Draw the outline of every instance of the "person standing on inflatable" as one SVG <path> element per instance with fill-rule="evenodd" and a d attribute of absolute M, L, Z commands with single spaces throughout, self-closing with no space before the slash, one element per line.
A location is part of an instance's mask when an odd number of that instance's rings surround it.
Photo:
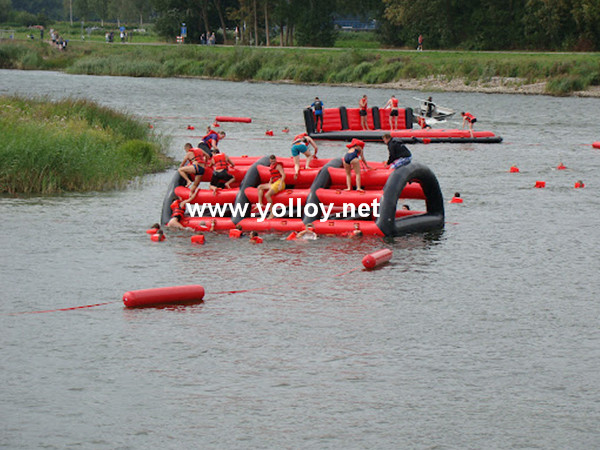
<path fill-rule="evenodd" d="M 216 149 L 215 149 L 212 157 L 209 163 L 213 168 L 213 174 L 209 186 L 215 196 L 217 193 L 217 189 L 221 188 L 225 188 L 229 189 L 232 183 L 235 182 L 235 177 L 228 172 L 228 166 L 235 167 L 235 165 L 228 156 Z"/>
<path fill-rule="evenodd" d="M 211 129 L 209 129 L 207 134 L 202 138 L 200 143 L 198 144 L 198 148 L 204 150 L 210 158 L 214 150 L 218 150 L 218 143 L 220 140 L 225 138 L 226 134 L 224 131 L 217 132 Z"/>
<path fill-rule="evenodd" d="M 346 172 L 347 190 L 348 191 L 352 190 L 351 175 L 351 171 L 354 170 L 356 180 L 357 190 L 362 192 L 361 183 L 360 163 L 362 162 L 366 169 L 371 169 L 368 165 L 364 157 L 364 148 L 365 144 L 362 140 L 354 139 L 345 146 L 349 149 L 343 159 L 343 166 Z"/>
<path fill-rule="evenodd" d="M 315 97 L 314 102 L 307 108 L 313 108 L 315 116 L 315 128 L 314 132 L 318 133 L 323 131 L 323 102 L 318 98 L 320 97 Z M 320 123 L 320 128 L 319 126 Z"/>
<path fill-rule="evenodd" d="M 461 116 L 463 116 L 463 120 L 462 127 L 464 130 L 465 123 L 469 123 L 469 129 L 471 137 L 474 137 L 473 128 L 473 124 L 477 122 L 477 118 L 474 116 L 469 112 L 461 112 Z"/>
<path fill-rule="evenodd" d="M 400 139 L 396 138 L 392 138 L 390 134 L 386 132 L 382 137 L 383 142 L 387 145 L 388 149 L 389 156 L 387 162 L 385 163 L 385 167 L 395 169 L 402 166 L 406 165 L 410 163 L 412 159 L 412 155 L 410 151 L 403 143 Z"/>
<path fill-rule="evenodd" d="M 418 42 L 417 51 L 423 51 L 423 36 L 420 34 L 418 38 Z"/>
<path fill-rule="evenodd" d="M 369 130 L 368 126 L 367 115 L 367 110 L 368 102 L 367 95 L 363 95 L 363 96 L 359 101 L 359 109 L 360 107 L 359 113 L 361 121 L 361 125 L 363 130 Z"/>
<path fill-rule="evenodd" d="M 184 147 L 186 154 L 178 169 L 179 174 L 186 180 L 186 186 L 189 187 L 193 184 L 188 175 L 194 175 L 195 177 L 194 183 L 198 185 L 201 178 L 205 171 L 205 165 L 208 159 L 205 152 L 199 148 L 192 148 L 191 143 L 186 143 Z"/>
<path fill-rule="evenodd" d="M 285 174 L 282 163 L 278 162 L 275 155 L 269 155 L 270 164 L 269 168 L 270 172 L 270 179 L 268 183 L 265 183 L 258 186 L 258 205 L 262 206 L 263 193 L 267 190 L 266 197 L 267 205 L 272 204 L 272 196 L 284 190 L 286 186 L 285 183 Z"/>
<path fill-rule="evenodd" d="M 292 144 L 291 150 L 294 163 L 295 172 L 294 179 L 297 179 L 300 168 L 299 156 L 302 152 L 307 158 L 306 162 L 305 169 L 309 169 L 311 160 L 312 160 L 313 156 L 308 148 L 308 145 L 312 145 L 315 150 L 314 158 L 316 155 L 318 149 L 314 140 L 309 136 L 305 132 L 294 137 L 294 140 Z"/>
<path fill-rule="evenodd" d="M 384 107 L 384 109 L 387 108 L 391 108 L 390 114 L 389 115 L 389 119 L 390 129 L 397 129 L 398 127 L 398 117 L 399 113 L 398 108 L 398 98 L 397 100 L 393 94 Z M 394 123 L 394 125 L 392 125 L 392 120 Z"/>

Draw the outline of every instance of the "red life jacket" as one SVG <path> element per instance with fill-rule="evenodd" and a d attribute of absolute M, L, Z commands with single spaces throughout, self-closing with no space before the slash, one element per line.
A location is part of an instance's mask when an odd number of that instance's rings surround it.
<path fill-rule="evenodd" d="M 197 148 L 192 148 L 190 151 L 194 153 L 194 157 L 192 161 L 192 163 L 204 163 L 205 161 L 205 157 L 206 153 L 201 149 Z"/>
<path fill-rule="evenodd" d="M 213 143 L 212 145 L 213 138 L 218 144 L 219 140 L 219 136 L 217 132 L 212 130 L 209 130 L 209 131 L 206 135 L 201 138 L 202 141 L 206 143 L 209 147 L 211 150 L 213 147 Z M 210 139 L 206 139 L 213 134 L 214 136 L 214 137 Z"/>
<path fill-rule="evenodd" d="M 398 104 L 399 102 L 397 98 L 393 98 L 392 97 L 391 102 L 392 107 L 398 107 Z"/>
<path fill-rule="evenodd" d="M 417 120 L 419 125 L 422 129 L 426 128 L 427 125 L 425 120 L 424 118 L 419 116 Z"/>
<path fill-rule="evenodd" d="M 213 155 L 214 165 L 214 170 L 219 171 L 221 171 L 228 168 L 228 164 L 226 155 L 222 153 L 218 153 L 218 154 Z"/>
<path fill-rule="evenodd" d="M 178 200 L 177 199 L 174 203 L 173 213 L 172 213 L 171 217 L 173 217 L 178 216 L 178 215 L 183 217 L 185 211 L 180 205 L 180 201 Z"/>
<path fill-rule="evenodd" d="M 469 123 L 475 118 L 470 112 L 466 112 L 465 115 L 466 118 Z"/>
<path fill-rule="evenodd" d="M 298 135 L 297 135 L 293 138 L 293 142 L 295 143 L 300 140 L 304 137 L 308 135 L 307 133 L 302 133 Z"/>
<path fill-rule="evenodd" d="M 279 167 L 280 163 L 276 161 L 276 162 L 271 164 L 270 167 L 270 173 L 271 177 L 270 178 L 270 182 L 273 183 L 282 178 L 280 171 L 278 169 L 278 165 Z"/>

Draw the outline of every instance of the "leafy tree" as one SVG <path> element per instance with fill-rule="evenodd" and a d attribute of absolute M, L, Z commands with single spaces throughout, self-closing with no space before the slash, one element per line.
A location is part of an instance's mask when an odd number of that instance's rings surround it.
<path fill-rule="evenodd" d="M 302 46 L 329 47 L 334 46 L 336 35 L 333 20 L 334 4 L 330 2 L 325 2 L 317 0 L 303 0 L 304 6 L 299 16 L 296 35 L 298 40 L 298 44 Z"/>

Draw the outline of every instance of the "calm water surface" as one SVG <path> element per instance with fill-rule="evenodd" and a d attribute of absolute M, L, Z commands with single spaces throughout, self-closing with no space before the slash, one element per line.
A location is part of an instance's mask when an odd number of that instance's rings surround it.
<path fill-rule="evenodd" d="M 590 99 L 451 93 L 432 93 L 437 102 L 478 116 L 477 129 L 490 129 L 505 138 L 503 144 L 444 144 L 412 146 L 414 159 L 429 166 L 438 176 L 446 201 L 458 190 L 465 204 L 447 206 L 444 232 L 398 238 L 393 241 L 326 238 L 309 242 L 288 242 L 283 235 L 267 235 L 260 247 L 219 234 L 207 236 L 207 245 L 191 248 L 187 232 L 171 233 L 163 244 L 151 243 L 144 230 L 159 218 L 161 203 L 173 171 L 143 177 L 124 191 L 41 197 L 0 198 L 1 238 L 0 243 L 0 423 L 0 447 L 14 449 L 49 448 L 131 449 L 146 448 L 457 448 L 600 448 L 600 222 L 600 152 L 589 145 L 600 138 L 600 100 Z M 287 125 L 293 134 L 303 130 L 301 111 L 317 94 L 327 106 L 356 105 L 361 94 L 368 93 L 370 104 L 382 106 L 393 92 L 405 106 L 414 106 L 413 91 L 239 83 L 198 80 L 76 76 L 49 72 L 0 71 L 0 94 L 87 98 L 140 117 L 170 141 L 170 153 L 180 160 L 184 142 L 196 142 L 216 115 L 251 116 L 253 124 L 222 124 L 229 137 L 220 146 L 230 155 L 288 154 L 290 138 L 280 131 Z M 120 299 L 127 290 L 192 283 L 202 284 L 207 291 L 204 304 L 166 309 L 125 310 Z M 365 254 L 383 247 L 394 249 L 393 263 L 373 272 L 355 270 Z M 341 143 L 319 143 L 321 157 L 337 157 L 344 151 Z M 384 160 L 387 154 L 383 145 L 367 144 L 367 159 Z M 86 309 L 36 313 L 103 302 L 110 304 Z M 263 288 L 246 294 L 224 295 L 217 291 Z M 533 189 L 536 180 L 546 180 L 547 189 Z M 512 164 L 520 166 L 521 174 L 507 173 Z M 572 188 L 579 178 L 587 184 L 585 189 Z M 554 170 L 561 160 L 569 170 Z"/>

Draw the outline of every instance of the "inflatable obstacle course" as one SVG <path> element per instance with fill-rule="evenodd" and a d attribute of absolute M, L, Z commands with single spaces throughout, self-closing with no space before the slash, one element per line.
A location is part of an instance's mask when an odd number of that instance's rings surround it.
<path fill-rule="evenodd" d="M 498 143 L 502 142 L 502 138 L 489 131 L 474 131 L 472 137 L 469 130 L 463 129 L 413 129 L 413 112 L 411 108 L 399 108 L 398 129 L 390 130 L 389 121 L 389 114 L 391 110 L 375 107 L 367 109 L 367 120 L 369 131 L 363 130 L 360 124 L 359 108 L 347 108 L 342 106 L 338 108 L 323 108 L 323 132 L 315 133 L 315 116 L 313 111 L 309 108 L 303 110 L 306 131 L 311 138 L 323 140 L 336 140 L 349 141 L 356 138 L 366 142 L 381 142 L 383 134 L 388 133 L 407 142 L 418 143 Z"/>
<path fill-rule="evenodd" d="M 361 170 L 361 184 L 364 190 L 346 190 L 346 177 L 341 158 L 312 160 L 310 169 L 301 169 L 298 177 L 294 180 L 293 158 L 277 158 L 284 168 L 286 189 L 273 196 L 273 211 L 276 217 L 269 219 L 263 205 L 258 205 L 258 186 L 269 181 L 269 157 L 232 157 L 235 167 L 231 172 L 237 178 L 232 188 L 219 190 L 215 193 L 208 189 L 200 189 L 188 205 L 188 212 L 193 211 L 193 216 L 186 215 L 181 221 L 182 225 L 198 230 L 205 230 L 207 222 L 215 220 L 214 230 L 230 230 L 239 225 L 244 231 L 279 232 L 297 232 L 303 230 L 308 223 L 312 223 L 317 234 L 348 235 L 359 229 L 363 235 L 398 236 L 408 233 L 442 229 L 444 225 L 444 210 L 442 193 L 435 175 L 425 166 L 414 162 L 394 170 L 386 169 L 381 162 L 370 162 L 371 170 Z M 161 223 L 166 224 L 172 216 L 171 205 L 176 198 L 187 199 L 190 193 L 183 180 L 177 172 L 169 185 L 163 204 Z M 427 208 L 423 211 L 403 210 L 400 205 L 404 199 L 422 200 Z M 200 180 L 209 182 L 212 174 L 208 168 Z M 352 173 L 352 186 L 356 186 L 354 173 Z"/>

